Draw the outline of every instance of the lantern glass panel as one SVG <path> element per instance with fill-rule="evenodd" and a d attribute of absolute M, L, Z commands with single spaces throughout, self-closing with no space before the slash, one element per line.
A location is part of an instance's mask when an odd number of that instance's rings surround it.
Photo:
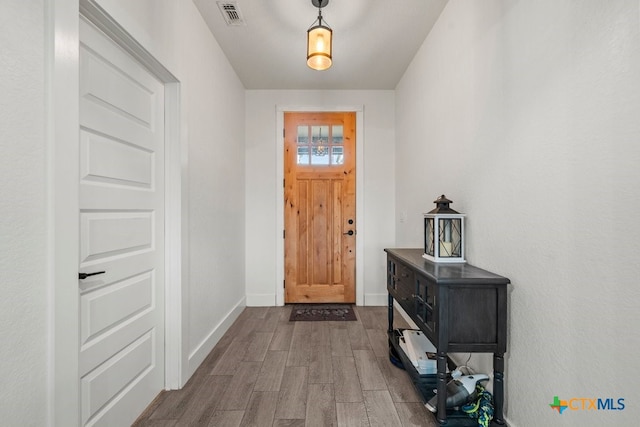
<path fill-rule="evenodd" d="M 425 253 L 431 256 L 435 256 L 435 243 L 434 245 L 435 237 L 434 225 L 435 223 L 434 218 L 424 217 L 425 225 Z"/>
<path fill-rule="evenodd" d="M 439 238 L 439 257 L 461 257 L 461 219 L 453 218 L 438 218 Z"/>

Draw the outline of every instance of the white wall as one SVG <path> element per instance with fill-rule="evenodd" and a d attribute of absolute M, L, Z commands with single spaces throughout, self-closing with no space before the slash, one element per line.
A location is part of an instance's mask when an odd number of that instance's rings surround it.
<path fill-rule="evenodd" d="M 54 235 L 60 205 L 68 201 L 77 205 L 77 192 L 69 187 L 60 194 L 60 184 L 51 180 L 61 175 L 53 169 L 55 156 L 66 156 L 61 150 L 74 139 L 56 140 L 59 135 L 77 135 L 77 119 L 57 121 L 58 116 L 72 117 L 77 108 L 77 82 L 67 77 L 77 75 L 78 3 L 67 0 L 0 2 L 0 86 L 3 95 L 0 105 L 0 163 L 2 194 L 0 198 L 0 288 L 4 294 L 0 301 L 0 425 L 53 426 L 55 414 L 59 425 L 72 426 L 77 420 L 77 368 L 73 360 L 61 362 L 54 332 L 54 304 L 70 313 L 64 317 L 77 320 L 76 270 L 63 281 L 57 281 L 60 254 L 54 241 L 69 240 L 69 235 Z M 180 80 L 180 138 L 183 145 L 183 246 L 185 263 L 183 267 L 184 354 L 186 376 L 196 368 L 244 304 L 244 89 L 192 2 L 188 0 L 151 1 L 101 0 L 99 4 Z M 69 376 L 55 376 L 54 366 L 67 363 Z M 64 105 L 65 115 L 48 107 Z M 56 97 L 66 93 L 72 98 L 65 101 Z M 77 348 L 68 352 L 77 358 Z"/>
<path fill-rule="evenodd" d="M 46 254 L 48 241 L 46 209 L 47 204 L 46 185 L 45 102 L 44 54 L 45 50 L 44 27 L 44 6 L 39 2 L 0 2 L 0 91 L 2 98 L 0 105 L 0 287 L 2 294 L 0 302 L 0 418 L 3 425 L 24 425 L 41 426 L 46 424 L 47 408 L 48 287 Z"/>
<path fill-rule="evenodd" d="M 188 363 L 188 375 L 194 372 L 244 305 L 244 88 L 191 0 L 155 1 L 99 0 L 100 4 L 179 79 L 181 90 L 181 126 L 183 150 L 183 276 L 183 327 Z"/>
<path fill-rule="evenodd" d="M 278 141 L 283 132 L 276 130 L 277 108 L 333 109 L 343 107 L 360 107 L 363 114 L 363 129 L 357 130 L 363 133 L 363 155 L 362 164 L 357 164 L 356 169 L 363 168 L 363 206 L 357 206 L 357 210 L 362 213 L 363 221 L 358 224 L 358 235 L 363 243 L 363 283 L 356 283 L 364 292 L 364 305 L 386 304 L 386 291 L 383 247 L 392 246 L 394 239 L 394 185 L 394 91 L 267 91 L 251 90 L 246 92 L 246 273 L 247 305 L 275 305 L 278 282 L 277 262 L 278 240 L 282 238 L 278 231 L 277 204 L 278 195 L 282 192 L 282 171 L 277 171 Z"/>
<path fill-rule="evenodd" d="M 510 426 L 593 426 L 634 424 L 640 414 L 635 374 L 640 366 L 636 352 L 640 347 L 638 304 L 640 300 L 638 257 L 640 246 L 640 228 L 635 218 L 640 207 L 640 54 L 639 1 L 631 0 L 475 2 L 451 0 L 399 84 L 396 93 L 396 213 L 408 212 L 408 222 L 396 224 L 398 246 L 422 246 L 421 214 L 433 208 L 433 200 L 443 193 L 454 201 L 453 208 L 467 214 L 467 261 L 512 279 L 509 301 L 509 344 L 507 356 L 507 415 Z M 626 408 L 621 411 L 566 410 L 561 416 L 549 407 L 556 395 L 560 398 L 625 398 Z M 470 364 L 483 371 L 491 369 L 490 358 L 474 355 Z"/>

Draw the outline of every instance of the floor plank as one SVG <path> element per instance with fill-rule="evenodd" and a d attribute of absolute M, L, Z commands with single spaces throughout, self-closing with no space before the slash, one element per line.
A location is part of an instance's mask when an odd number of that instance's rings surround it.
<path fill-rule="evenodd" d="M 248 348 L 249 342 L 239 339 L 235 339 L 228 345 L 227 349 L 222 356 L 217 362 L 209 374 L 214 375 L 234 375 L 239 367 L 242 363 L 242 359 Z"/>
<path fill-rule="evenodd" d="M 349 337 L 349 333 L 347 329 L 337 328 L 332 328 L 330 333 L 331 347 L 332 356 L 346 356 L 350 357 L 353 356 L 352 350 Z"/>
<path fill-rule="evenodd" d="M 295 325 L 291 322 L 279 322 L 276 329 L 272 340 L 270 344 L 269 350 L 276 351 L 288 351 L 291 345 L 292 338 Z"/>
<path fill-rule="evenodd" d="M 254 391 L 279 391 L 286 366 L 286 361 L 289 354 L 285 351 L 269 351 L 266 355 L 254 387 Z"/>
<path fill-rule="evenodd" d="M 306 408 L 306 425 L 313 426 L 337 426 L 336 407 L 333 386 L 332 384 L 310 384 Z"/>
<path fill-rule="evenodd" d="M 276 410 L 276 406 L 278 398 L 278 392 L 253 392 L 241 423 L 242 426 L 261 427 L 273 425 L 274 415 Z"/>
<path fill-rule="evenodd" d="M 327 426 L 406 426 L 437 427 L 435 417 L 427 410 L 405 371 L 388 362 L 387 307 L 355 307 L 358 321 L 304 322 L 289 322 L 291 306 L 280 307 L 249 307 L 243 311 L 182 389 L 161 393 L 135 423 L 135 427 L 210 426 L 235 427 L 248 425 L 282 427 Z M 396 311 L 394 327 L 407 327 Z"/>
<path fill-rule="evenodd" d="M 347 328 L 350 341 L 350 346 L 353 351 L 358 350 L 371 350 L 372 348 L 367 335 L 366 330 L 363 325 L 359 322 L 347 322 Z"/>
<path fill-rule="evenodd" d="M 386 330 L 374 329 L 366 329 L 367 335 L 372 348 L 374 352 L 377 357 L 388 357 L 389 353 L 389 347 L 388 336 Z"/>
<path fill-rule="evenodd" d="M 228 387 L 226 392 L 221 398 L 218 404 L 218 409 L 223 410 L 245 410 L 247 404 L 250 398 L 261 364 L 260 362 L 242 362 L 238 367 L 236 372 L 228 383 Z"/>
<path fill-rule="evenodd" d="M 331 322 L 319 321 L 311 322 L 312 326 L 311 339 L 311 345 L 314 347 L 327 347 L 331 345 L 330 337 L 331 335 Z M 351 323 L 349 322 L 342 322 L 345 323 Z"/>
<path fill-rule="evenodd" d="M 277 419 L 304 419 L 306 412 L 306 406 L 308 390 L 308 368 L 304 367 L 288 367 L 284 374 L 280 390 L 275 417 Z"/>
<path fill-rule="evenodd" d="M 364 402 L 357 402 L 355 403 L 336 403 L 337 421 L 339 427 L 368 427 L 370 426 Z"/>
<path fill-rule="evenodd" d="M 303 419 L 276 419 L 275 421 L 274 419 L 273 427 L 305 427 L 305 420 Z"/>
<path fill-rule="evenodd" d="M 309 370 L 309 383 L 333 383 L 333 365 L 330 346 L 324 346 L 322 347 L 316 347 L 316 351 L 313 352 L 310 357 Z"/>
<path fill-rule="evenodd" d="M 420 427 L 438 427 L 439 425 L 424 406 L 424 404 L 416 402 L 406 402 L 404 403 L 395 403 L 396 408 L 402 424 L 403 426 Z"/>
<path fill-rule="evenodd" d="M 378 357 L 378 365 L 387 385 L 387 387 L 394 402 L 422 402 L 422 399 L 416 390 L 408 374 L 403 370 L 392 364 L 387 357 Z"/>
<path fill-rule="evenodd" d="M 153 420 L 174 419 L 179 419 L 184 413 L 192 400 L 197 399 L 197 394 L 199 389 L 207 378 L 207 375 L 202 375 L 194 374 L 184 387 L 180 390 L 164 393 L 164 399 L 159 403 L 151 414 L 149 418 Z"/>
<path fill-rule="evenodd" d="M 176 426 L 206 426 L 214 412 L 219 401 L 226 391 L 230 378 L 222 376 L 207 376 L 202 385 L 194 396 L 189 402 L 184 413 L 176 424 Z"/>
<path fill-rule="evenodd" d="M 243 359 L 245 361 L 264 361 L 267 352 L 271 341 L 273 337 L 273 332 L 254 332 L 251 336 L 250 341 Z"/>
<path fill-rule="evenodd" d="M 269 307 L 263 322 L 261 324 L 255 331 L 262 332 L 274 332 L 278 326 L 280 322 L 281 311 L 276 307 Z"/>
<path fill-rule="evenodd" d="M 378 361 L 372 350 L 354 350 L 354 359 L 357 370 L 360 383 L 362 390 L 387 390 L 387 385 L 378 365 Z"/>
<path fill-rule="evenodd" d="M 237 427 L 241 426 L 241 423 L 244 416 L 244 411 L 215 411 L 212 416 L 209 422 L 208 427 Z"/>
<path fill-rule="evenodd" d="M 178 421 L 179 420 L 175 419 L 166 420 L 168 419 L 157 420 L 153 420 L 148 418 L 146 419 L 139 420 L 132 426 L 139 427 L 175 427 Z"/>
<path fill-rule="evenodd" d="M 389 390 L 374 390 L 370 391 L 363 391 L 364 400 L 371 427 L 382 426 L 398 426 L 402 425 L 395 406 L 388 391 Z"/>
<path fill-rule="evenodd" d="M 357 371 L 353 357 L 333 357 L 333 376 L 335 388 L 335 398 L 336 402 L 362 402 L 363 398 Z"/>
<path fill-rule="evenodd" d="M 311 356 L 313 349 L 313 341 L 311 340 L 312 326 L 312 322 L 295 322 L 294 331 L 293 333 L 287 361 L 287 366 L 303 366 L 308 367 L 310 362 Z"/>

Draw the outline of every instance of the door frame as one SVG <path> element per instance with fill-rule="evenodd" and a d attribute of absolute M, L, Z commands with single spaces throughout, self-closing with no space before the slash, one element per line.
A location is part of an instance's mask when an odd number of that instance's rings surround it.
<path fill-rule="evenodd" d="M 50 232 L 47 243 L 50 311 L 48 333 L 50 338 L 49 349 L 48 408 L 50 425 L 76 426 L 80 424 L 79 359 L 79 307 L 78 286 L 79 234 L 79 193 L 78 189 L 79 155 L 79 19 L 85 19 L 103 31 L 117 44 L 142 64 L 165 85 L 165 284 L 165 389 L 175 389 L 183 386 L 188 374 L 188 350 L 182 337 L 186 335 L 184 318 L 186 311 L 183 302 L 183 280 L 182 262 L 187 246 L 182 231 L 183 212 L 182 197 L 182 159 L 183 153 L 180 129 L 180 82 L 165 66 L 152 55 L 124 28 L 93 0 L 50 0 L 46 2 L 45 19 L 47 38 L 45 84 L 47 96 L 47 174 L 49 178 L 47 219 Z"/>
<path fill-rule="evenodd" d="M 285 298 L 284 283 L 285 272 L 283 231 L 284 227 L 284 186 L 279 184 L 284 182 L 284 112 L 354 112 L 356 116 L 356 219 L 357 229 L 364 230 L 364 216 L 363 212 L 364 202 L 364 146 L 363 105 L 337 106 L 324 106 L 276 105 L 276 182 L 278 186 L 276 194 L 276 305 L 283 306 Z M 355 277 L 356 305 L 360 306 L 364 305 L 364 236 L 361 232 L 356 234 L 356 272 Z"/>

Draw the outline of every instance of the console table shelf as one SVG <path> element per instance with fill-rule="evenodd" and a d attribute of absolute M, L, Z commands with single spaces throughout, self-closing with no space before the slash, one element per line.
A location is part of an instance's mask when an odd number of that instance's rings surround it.
<path fill-rule="evenodd" d="M 437 386 L 437 375 L 433 374 L 428 374 L 424 375 L 419 373 L 414 367 L 412 363 L 399 345 L 399 339 L 400 331 L 396 329 L 392 332 L 388 334 L 390 345 L 398 356 L 414 385 L 423 399 L 424 404 L 434 396 L 434 390 Z M 471 418 L 462 412 L 454 410 L 447 410 L 447 418 L 448 426 L 465 427 L 478 427 L 478 421 Z M 449 360 L 448 365 L 450 371 L 455 369 L 455 364 Z M 447 381 L 451 379 L 447 376 Z"/>
<path fill-rule="evenodd" d="M 399 347 L 393 324 L 393 300 L 397 302 L 437 348 L 437 372 L 433 383 L 438 392 L 437 420 L 441 425 L 454 426 L 468 426 L 471 419 L 446 408 L 446 393 L 448 353 L 461 352 L 480 352 L 493 353 L 493 375 L 494 419 L 491 426 L 503 426 L 504 380 L 504 354 L 506 350 L 507 312 L 507 285 L 511 282 L 506 278 L 468 264 L 441 264 L 430 261 L 422 257 L 423 249 L 385 249 L 387 256 L 387 273 L 389 336 L 390 346 L 407 362 L 406 356 Z M 404 363 L 406 369 L 425 400 L 430 399 L 432 395 L 428 386 L 430 378 L 411 371 L 411 363 Z"/>

